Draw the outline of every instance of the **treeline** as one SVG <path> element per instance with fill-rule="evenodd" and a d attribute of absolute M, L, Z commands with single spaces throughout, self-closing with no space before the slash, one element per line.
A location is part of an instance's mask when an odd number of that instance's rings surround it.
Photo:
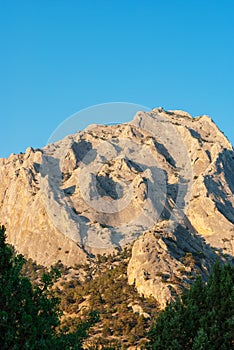
<path fill-rule="evenodd" d="M 234 268 L 230 265 L 221 266 L 217 261 L 206 285 L 199 276 L 189 290 L 184 290 L 180 298 L 168 305 L 164 311 L 159 311 L 157 303 L 154 299 L 147 299 L 140 297 L 134 286 L 129 286 L 127 282 L 127 267 L 130 256 L 130 252 L 126 249 L 114 256 L 98 256 L 95 264 L 76 267 L 86 271 L 86 279 L 81 283 L 78 278 L 67 281 L 62 277 L 67 275 L 69 269 L 60 264 L 50 270 L 38 265 L 31 261 L 26 262 L 22 255 L 15 254 L 13 250 L 6 242 L 6 236 L 4 227 L 0 227 L 0 349 L 33 349 L 100 349 L 127 349 L 131 344 L 143 349 L 174 350 L 186 349 L 199 350 L 230 350 L 234 348 Z M 60 284 L 56 282 L 60 278 Z"/>

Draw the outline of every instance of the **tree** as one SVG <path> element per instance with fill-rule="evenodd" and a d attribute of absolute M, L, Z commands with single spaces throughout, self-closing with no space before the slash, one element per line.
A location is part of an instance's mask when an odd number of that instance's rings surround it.
<path fill-rule="evenodd" d="M 5 228 L 0 225 L 0 350 L 37 349 L 53 349 L 58 350 L 63 349 L 82 349 L 82 344 L 87 335 L 87 331 L 97 320 L 96 314 L 92 314 L 87 321 L 79 324 L 75 332 L 71 334 L 62 332 L 57 330 L 60 325 L 60 317 L 62 313 L 59 306 L 59 299 L 55 297 L 52 289 L 54 282 L 58 276 L 58 271 L 53 268 L 49 274 L 44 274 L 39 284 L 34 287 L 27 277 L 22 276 L 21 271 L 25 261 L 23 255 L 15 255 L 12 248 L 6 244 L 6 239 Z"/>
<path fill-rule="evenodd" d="M 189 291 L 185 290 L 182 294 L 181 299 L 178 299 L 167 306 L 165 310 L 158 316 L 151 328 L 148 337 L 150 341 L 148 347 L 150 349 L 165 350 L 180 350 L 184 349 L 201 350 L 205 349 L 214 350 L 229 350 L 234 348 L 234 266 L 228 265 L 221 266 L 217 261 L 207 283 L 203 283 L 199 276 Z"/>

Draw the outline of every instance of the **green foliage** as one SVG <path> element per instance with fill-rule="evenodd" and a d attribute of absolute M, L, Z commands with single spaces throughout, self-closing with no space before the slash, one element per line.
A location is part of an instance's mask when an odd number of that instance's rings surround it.
<path fill-rule="evenodd" d="M 152 316 L 158 311 L 158 306 L 154 298 L 148 299 L 140 297 L 135 287 L 128 284 L 127 273 L 127 267 L 130 256 L 130 251 L 125 249 L 115 255 L 103 256 L 97 256 L 97 261 L 91 265 L 82 267 L 86 272 L 86 282 L 72 284 L 68 281 L 63 285 L 59 293 L 63 310 L 68 314 L 72 314 L 83 315 L 92 310 L 98 310 L 100 317 L 100 322 L 97 327 L 92 329 L 88 343 L 92 343 L 92 349 L 99 346 L 107 346 L 115 348 L 126 348 L 131 345 L 138 345 L 140 340 L 142 344 L 146 341 L 145 336 L 151 324 L 151 319 L 133 312 L 132 305 L 139 305 L 144 312 Z M 70 320 L 65 320 L 65 324 L 67 324 L 69 328 L 73 327 Z"/>
<path fill-rule="evenodd" d="M 234 267 L 228 265 L 222 266 L 217 262 L 214 266 L 213 271 L 207 283 L 205 285 L 199 277 L 189 291 L 183 291 L 182 298 L 167 306 L 165 310 L 158 317 L 152 327 L 148 335 L 150 342 L 148 348 L 150 349 L 165 350 L 163 349 L 174 350 L 186 349 L 199 350 L 207 349 L 212 350 L 228 350 L 233 349 L 234 345 L 234 272 Z"/>
<path fill-rule="evenodd" d="M 34 287 L 28 278 L 23 276 L 21 272 L 25 261 L 22 255 L 15 255 L 12 248 L 6 244 L 5 228 L 0 226 L 0 350 L 37 349 L 53 349 L 57 350 L 64 349 L 82 349 L 82 342 L 87 336 L 87 332 L 92 325 L 97 321 L 97 316 L 94 312 L 89 316 L 88 320 L 77 325 L 76 329 L 72 334 L 67 332 L 57 331 L 60 324 L 60 317 L 62 313 L 59 306 L 60 301 L 54 294 L 52 286 L 60 274 L 53 267 L 50 272 L 43 275 L 40 281 Z"/>

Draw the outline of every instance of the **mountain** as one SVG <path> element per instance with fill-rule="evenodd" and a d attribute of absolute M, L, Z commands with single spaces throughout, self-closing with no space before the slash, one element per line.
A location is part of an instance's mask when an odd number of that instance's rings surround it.
<path fill-rule="evenodd" d="M 132 252 L 128 267 L 128 282 L 135 285 L 139 293 L 148 296 L 153 295 L 162 307 L 172 297 L 180 292 L 182 286 L 190 284 L 198 273 L 206 279 L 217 257 L 224 261 L 232 259 L 234 248 L 234 152 L 231 144 L 208 116 L 191 117 L 188 113 L 181 111 L 165 111 L 161 107 L 146 113 L 139 111 L 131 122 L 117 125 L 92 125 L 84 130 L 40 149 L 28 148 L 24 154 L 12 155 L 6 159 L 0 159 L 0 220 L 7 228 L 8 240 L 19 252 L 43 265 L 48 266 L 61 260 L 63 264 L 70 266 L 76 264 L 89 262 L 96 254 L 109 254 L 128 246 L 132 247 Z"/>

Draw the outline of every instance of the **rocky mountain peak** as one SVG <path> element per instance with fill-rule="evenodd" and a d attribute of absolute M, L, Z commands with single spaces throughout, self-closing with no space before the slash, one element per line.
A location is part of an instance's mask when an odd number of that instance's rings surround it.
<path fill-rule="evenodd" d="M 128 267 L 129 283 L 135 283 L 140 293 L 157 295 L 162 304 L 174 294 L 178 293 L 181 285 L 191 282 L 197 272 L 206 277 L 218 253 L 227 259 L 233 256 L 234 224 L 234 152 L 231 144 L 208 116 L 191 117 L 186 111 L 166 111 L 161 107 L 148 112 L 139 111 L 131 122 L 117 125 L 93 125 L 80 132 L 68 136 L 62 140 L 40 149 L 28 148 L 24 154 L 12 155 L 6 159 L 0 159 L 0 213 L 1 221 L 7 228 L 9 242 L 13 244 L 18 251 L 44 265 L 50 265 L 58 260 L 68 265 L 86 261 L 91 255 L 111 253 L 133 243 L 132 256 Z"/>

